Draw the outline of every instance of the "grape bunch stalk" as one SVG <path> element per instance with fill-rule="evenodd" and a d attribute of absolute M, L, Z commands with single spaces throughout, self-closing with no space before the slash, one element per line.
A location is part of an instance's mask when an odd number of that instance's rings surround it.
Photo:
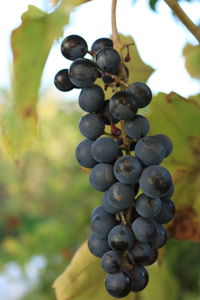
<path fill-rule="evenodd" d="M 68 59 L 73 61 L 69 69 L 63 69 L 56 74 L 54 83 L 60 91 L 68 91 L 74 88 L 81 88 L 78 101 L 81 108 L 86 112 L 80 120 L 79 128 L 84 138 L 76 148 L 76 159 L 82 167 L 90 168 L 89 180 L 92 187 L 98 191 L 102 191 L 102 203 L 91 212 L 91 223 L 92 233 L 88 239 L 88 247 L 91 253 L 101 259 L 101 266 L 107 274 L 105 280 L 105 286 L 109 294 L 117 298 L 121 298 L 132 292 L 139 292 L 145 288 L 149 280 L 148 273 L 145 267 L 154 263 L 158 256 L 158 249 L 165 245 L 168 235 L 163 225 L 171 221 L 175 214 L 175 206 L 170 198 L 174 191 L 174 187 L 171 176 L 167 169 L 159 165 L 172 151 L 172 142 L 165 134 L 147 135 L 150 129 L 149 121 L 137 111 L 146 106 L 152 101 L 152 94 L 150 88 L 143 82 L 127 83 L 129 71 L 119 53 L 114 49 L 112 40 L 107 38 L 96 39 L 89 52 L 86 41 L 78 35 L 70 35 L 63 40 L 61 47 L 62 54 Z M 95 84 L 96 78 L 101 78 L 105 89 L 112 88 L 113 94 L 110 99 L 105 99 L 105 93 L 101 86 Z M 92 54 L 92 60 L 84 58 L 87 53 Z"/>

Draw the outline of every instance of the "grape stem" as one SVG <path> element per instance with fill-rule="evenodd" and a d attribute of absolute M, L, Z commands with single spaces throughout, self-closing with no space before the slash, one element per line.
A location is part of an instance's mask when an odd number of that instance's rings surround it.
<path fill-rule="evenodd" d="M 112 0 L 112 16 L 111 20 L 112 26 L 112 36 L 114 47 L 120 54 L 121 52 L 122 47 L 123 49 L 123 43 L 121 42 L 119 34 L 117 29 L 116 14 L 117 0 Z"/>
<path fill-rule="evenodd" d="M 165 0 L 166 4 L 170 7 L 179 19 L 187 28 L 196 38 L 200 43 L 200 28 L 194 24 L 191 20 L 183 10 L 180 6 L 176 0 Z"/>

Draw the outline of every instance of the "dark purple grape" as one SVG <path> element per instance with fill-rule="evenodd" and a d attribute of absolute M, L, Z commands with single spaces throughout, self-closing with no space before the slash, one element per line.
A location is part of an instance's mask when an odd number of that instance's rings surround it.
<path fill-rule="evenodd" d="M 108 234 L 113 227 L 117 225 L 117 223 L 113 215 L 104 214 L 100 214 L 95 216 L 94 216 L 91 221 L 91 228 L 93 232 L 94 233 L 100 238 L 104 239 L 107 238 Z"/>
<path fill-rule="evenodd" d="M 140 216 L 150 218 L 155 217 L 160 211 L 162 206 L 162 202 L 160 198 L 151 198 L 142 193 L 142 194 L 139 195 L 135 202 L 135 206 L 136 210 Z"/>
<path fill-rule="evenodd" d="M 118 272 L 120 273 L 111 274 L 107 274 L 105 282 L 105 285 L 106 289 L 110 295 L 116 298 L 121 298 L 126 296 L 130 293 L 132 285 L 132 282 L 130 276 L 124 272 Z"/>
<path fill-rule="evenodd" d="M 127 121 L 125 123 L 125 130 L 127 135 L 131 138 L 135 139 L 139 139 L 145 136 L 146 136 L 149 131 L 150 126 L 148 120 L 144 117 L 140 115 L 136 115 L 133 120 Z"/>
<path fill-rule="evenodd" d="M 109 194 L 109 199 L 110 205 L 111 205 L 116 208 L 122 210 L 127 209 L 133 202 L 133 200 L 135 195 L 133 187 L 130 185 L 124 184 L 120 182 L 115 182 L 110 188 L 108 192 Z"/>
<path fill-rule="evenodd" d="M 140 187 L 144 193 L 148 196 L 152 198 L 161 197 L 165 196 L 168 192 L 170 188 L 172 183 L 172 179 L 170 174 L 167 169 L 161 166 L 153 165 L 155 166 L 150 166 L 144 169 L 139 181 Z"/>
<path fill-rule="evenodd" d="M 116 251 L 125 251 L 129 249 L 133 246 L 134 241 L 134 237 L 131 229 L 128 227 L 120 224 L 114 227 L 113 228 L 110 232 L 108 236 L 108 241 L 110 248 L 111 248 Z"/>
<path fill-rule="evenodd" d="M 129 259 L 130 259 L 132 263 L 139 263 L 147 259 L 148 259 L 149 256 L 151 252 L 151 247 L 149 243 L 144 243 L 136 241 L 135 241 L 132 248 L 130 249 L 128 253 Z"/>
<path fill-rule="evenodd" d="M 94 159 L 91 153 L 91 149 L 93 142 L 93 141 L 86 139 L 82 141 L 81 141 L 77 147 L 75 152 L 76 158 L 80 165 L 86 168 L 91 168 L 95 166 L 98 162 Z"/>
<path fill-rule="evenodd" d="M 156 165 L 161 163 L 165 156 L 165 150 L 164 146 L 158 143 L 154 138 L 155 137 L 147 136 L 138 141 L 135 147 L 135 155 L 145 166 Z"/>
<path fill-rule="evenodd" d="M 143 82 L 135 82 L 129 86 L 127 90 L 133 94 L 136 99 L 137 104 L 138 108 L 142 108 L 146 106 L 151 102 L 152 98 L 152 93 L 149 87 Z"/>
<path fill-rule="evenodd" d="M 142 290 L 147 286 L 149 278 L 147 270 L 142 266 L 138 265 L 133 265 L 133 269 L 128 271 L 132 279 L 132 291 L 134 292 L 138 292 Z"/>
<path fill-rule="evenodd" d="M 165 157 L 170 156 L 168 155 L 172 152 L 173 146 L 171 140 L 167 136 L 162 134 L 158 134 L 158 135 L 153 136 L 158 143 L 162 144 L 165 149 L 166 155 L 165 153 Z"/>
<path fill-rule="evenodd" d="M 104 107 L 105 106 L 104 95 L 103 89 L 100 86 L 96 85 L 92 85 L 91 87 L 87 87 L 82 89 L 81 93 L 80 93 L 78 101 L 79 101 L 79 105 L 84 111 L 89 112 L 97 112 L 101 111 Z"/>
<path fill-rule="evenodd" d="M 98 51 L 96 55 L 96 62 L 98 66 L 102 71 L 104 73 L 108 73 L 116 75 L 118 75 L 120 67 L 121 61 L 121 59 L 119 53 L 114 49 L 110 47 L 106 47 Z"/>
<path fill-rule="evenodd" d="M 85 56 L 88 50 L 88 47 L 86 41 L 81 37 L 77 35 L 70 35 L 64 39 L 61 45 L 61 52 L 65 58 L 74 61 L 75 59 L 82 58 Z"/>
<path fill-rule="evenodd" d="M 105 128 L 105 124 L 100 114 L 92 114 L 91 113 L 84 115 L 80 120 L 79 125 L 79 129 L 82 134 L 83 135 L 88 139 L 93 140 L 97 138 L 101 135 L 103 134 Z"/>
<path fill-rule="evenodd" d="M 113 45 L 113 41 L 111 39 L 107 38 L 100 38 L 96 40 L 92 45 L 91 50 L 95 52 L 97 52 L 102 49 L 106 47 L 111 47 L 112 49 Z"/>
<path fill-rule="evenodd" d="M 106 103 L 104 108 L 102 112 L 101 113 L 103 121 L 104 119 L 105 124 L 110 125 L 111 123 L 115 124 L 119 122 L 119 120 L 113 117 L 109 109 L 109 101 L 111 100 L 106 100 L 105 103 Z"/>
<path fill-rule="evenodd" d="M 116 178 L 121 182 L 127 184 L 132 184 L 134 185 L 138 180 L 142 172 L 142 166 L 139 160 L 136 158 L 130 155 L 125 155 L 127 156 L 123 156 L 117 159 L 114 165 L 114 173 Z"/>
<path fill-rule="evenodd" d="M 173 201 L 172 202 L 169 198 L 168 200 L 162 200 L 162 206 L 160 211 L 154 218 L 155 221 L 160 224 L 165 224 L 169 222 L 174 218 L 175 214 L 175 207 Z"/>
<path fill-rule="evenodd" d="M 115 118 L 119 120 L 123 120 L 127 121 L 134 118 L 137 112 L 138 106 L 137 108 L 136 102 L 134 97 L 130 92 L 126 91 L 119 91 L 114 94 L 110 100 L 109 104 L 109 108 L 111 113 Z"/>
<path fill-rule="evenodd" d="M 136 239 L 140 242 L 144 242 L 144 243 L 148 242 L 152 240 L 156 233 L 156 225 L 152 218 L 148 218 L 138 217 L 132 224 L 132 229 Z"/>
<path fill-rule="evenodd" d="M 112 250 L 111 250 L 107 252 L 103 255 L 101 262 L 101 265 L 103 269 L 105 272 L 113 274 L 119 271 L 120 271 L 121 266 L 122 262 L 120 257 L 118 253 Z"/>
<path fill-rule="evenodd" d="M 107 239 L 101 239 L 94 234 L 91 234 L 88 239 L 88 247 L 90 251 L 94 256 L 101 257 L 108 251 L 110 250 L 110 248 L 108 244 Z"/>
<path fill-rule="evenodd" d="M 84 58 L 78 58 L 80 59 L 76 59 L 71 65 L 69 71 L 69 77 L 71 82 L 76 86 L 82 88 L 84 88 L 92 86 L 98 76 L 98 68 L 96 64 L 92 61 Z"/>
<path fill-rule="evenodd" d="M 158 257 L 158 251 L 159 250 L 155 249 L 152 248 L 150 255 L 147 260 L 145 260 L 142 262 L 141 263 L 142 265 L 147 266 L 151 265 L 156 262 L 156 261 Z"/>
<path fill-rule="evenodd" d="M 90 184 L 91 184 L 93 188 L 99 191 L 105 191 L 111 187 L 116 180 L 116 179 L 114 176 L 113 168 L 110 164 L 102 163 L 98 163 L 91 171 L 89 177 Z"/>
<path fill-rule="evenodd" d="M 151 244 L 153 248 L 157 249 L 162 247 L 166 244 L 168 236 L 167 237 L 167 232 L 165 228 L 161 225 L 160 224 L 156 224 L 156 234 L 152 240 L 151 240 L 150 244 Z"/>
<path fill-rule="evenodd" d="M 95 141 L 92 146 L 91 152 L 94 159 L 100 162 L 104 162 L 107 163 L 111 162 L 115 159 L 118 154 L 118 145 L 112 138 L 106 137 L 101 137 Z"/>
<path fill-rule="evenodd" d="M 56 73 L 54 80 L 54 83 L 57 89 L 64 92 L 72 90 L 75 86 L 74 85 L 70 80 L 69 78 L 68 69 L 63 69 Z"/>

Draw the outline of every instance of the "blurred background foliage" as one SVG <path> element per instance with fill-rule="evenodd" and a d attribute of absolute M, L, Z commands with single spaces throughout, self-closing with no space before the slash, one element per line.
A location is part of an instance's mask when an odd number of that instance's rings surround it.
<path fill-rule="evenodd" d="M 21 300 L 52 300 L 56 297 L 51 285 L 68 264 L 81 243 L 87 238 L 89 231 L 89 216 L 93 207 L 100 203 L 101 193 L 91 189 L 88 180 L 88 171 L 80 168 L 75 159 L 74 152 L 77 145 L 83 138 L 78 131 L 78 122 L 82 113 L 78 107 L 77 102 L 68 102 L 55 100 L 50 94 L 38 96 L 42 72 L 53 41 L 62 35 L 64 25 L 68 23 L 70 11 L 76 6 L 87 1 L 81 0 L 64 1 L 50 14 L 44 13 L 32 5 L 22 18 L 22 24 L 12 34 L 13 66 L 13 91 L 1 90 L 1 98 L 0 109 L 2 131 L 0 143 L 0 265 L 2 272 L 7 268 L 9 262 L 14 262 L 20 267 L 25 280 L 28 280 L 29 268 L 29 262 L 35 257 L 43 258 L 43 266 L 37 274 L 37 279 Z M 175 223 L 170 227 L 171 238 L 165 249 L 161 251 L 159 262 L 150 268 L 150 284 L 146 290 L 134 298 L 138 300 L 197 300 L 199 296 L 199 276 L 200 264 L 199 260 L 200 246 L 198 242 L 199 238 L 199 181 L 199 149 L 200 145 L 199 138 L 200 127 L 199 120 L 199 95 L 195 95 L 187 100 L 175 94 L 169 95 L 159 94 L 153 101 L 150 110 L 144 110 L 152 124 L 152 132 L 157 133 L 161 132 L 170 135 L 175 143 L 175 151 L 171 159 L 166 161 L 166 165 L 176 176 L 177 191 L 175 195 L 180 223 Z M 199 46 L 193 46 L 188 44 L 184 50 L 187 71 L 196 79 L 200 77 L 200 55 Z M 95 297 L 96 289 L 92 295 L 88 292 L 91 284 L 88 280 L 72 287 L 80 295 L 66 295 L 66 299 L 88 299 L 88 294 L 94 299 L 110 300 L 103 294 L 103 277 L 95 284 L 101 289 L 100 298 Z M 141 66 L 143 70 L 144 81 L 148 78 L 153 70 L 137 57 L 138 67 L 134 73 L 135 78 L 141 75 Z M 103 274 L 99 267 L 99 261 L 96 259 L 96 266 L 91 277 L 96 276 L 95 271 L 101 278 Z M 31 32 L 34 32 L 35 42 L 35 48 L 31 49 L 30 44 Z M 22 54 L 31 52 L 35 54 L 30 58 Z M 72 266 L 74 277 L 80 271 Z M 80 255 L 84 261 L 87 256 L 83 250 Z M 150 1 L 150 5 L 154 9 L 157 1 Z M 190 182 L 192 182 L 192 192 L 188 194 Z M 177 172 L 181 171 L 185 176 L 177 176 Z M 182 233 L 191 229 L 187 236 Z M 170 116 L 169 120 L 165 117 L 165 112 Z M 190 136 L 195 138 L 191 145 Z M 59 1 L 54 1 L 55 6 Z M 34 77 L 34 81 L 29 80 Z"/>

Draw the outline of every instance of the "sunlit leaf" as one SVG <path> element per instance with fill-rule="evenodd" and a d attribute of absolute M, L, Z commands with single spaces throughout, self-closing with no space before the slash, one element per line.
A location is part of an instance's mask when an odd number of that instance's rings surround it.
<path fill-rule="evenodd" d="M 90 299 L 101 300 L 112 300 L 113 298 L 106 292 L 104 284 L 104 280 L 106 273 L 101 269 L 100 264 L 100 260 L 92 255 L 89 251 L 87 245 L 86 241 L 79 249 L 74 256 L 70 264 L 66 270 L 58 277 L 53 286 L 55 289 L 57 300 L 67 300 L 71 299 L 76 300 L 86 300 Z M 133 300 L 133 294 L 132 294 L 122 299 L 126 300 Z"/>
<path fill-rule="evenodd" d="M 178 211 L 181 210 L 181 219 L 179 216 L 179 224 L 177 224 L 182 231 L 183 238 L 194 240 L 200 239 L 200 232 L 197 220 L 200 215 L 200 171 L 199 167 L 200 163 L 200 124 L 199 120 L 200 116 L 200 110 L 199 95 L 192 97 L 188 100 L 174 93 L 167 95 L 160 92 L 153 100 L 151 106 L 150 105 L 151 112 L 148 118 L 151 125 L 151 133 L 156 134 L 162 133 L 167 135 L 172 139 L 174 147 L 172 154 L 164 161 L 163 165 L 167 167 L 172 172 L 175 185 L 175 193 L 173 197 Z M 185 211 L 191 210 L 188 220 L 183 212 Z M 180 231 L 177 237 L 181 238 Z"/>
<path fill-rule="evenodd" d="M 14 67 L 13 74 L 13 96 L 12 103 L 6 112 L 2 121 L 4 141 L 8 152 L 16 158 L 26 149 L 28 148 L 37 132 L 37 127 L 38 121 L 36 108 L 38 100 L 38 94 L 42 72 L 52 45 L 55 39 L 58 39 L 63 33 L 63 27 L 69 22 L 69 15 L 73 8 L 90 0 L 64 0 L 56 10 L 49 14 L 46 13 L 34 6 L 30 5 L 27 12 L 22 15 L 22 24 L 12 32 L 11 43 L 13 54 L 13 63 Z"/>
<path fill-rule="evenodd" d="M 190 44 L 187 44 L 183 50 L 183 53 L 185 57 L 185 66 L 188 72 L 192 77 L 196 78 L 200 78 L 200 45 L 194 46 Z"/>

